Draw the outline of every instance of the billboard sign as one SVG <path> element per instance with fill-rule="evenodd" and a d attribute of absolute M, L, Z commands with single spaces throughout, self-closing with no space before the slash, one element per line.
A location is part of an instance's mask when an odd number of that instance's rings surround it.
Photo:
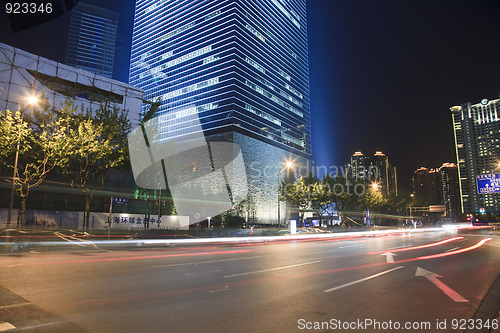
<path fill-rule="evenodd" d="M 496 193 L 500 193 L 500 174 L 482 174 L 484 175 L 480 175 L 476 176 L 477 186 L 477 193 L 479 194 Z"/>

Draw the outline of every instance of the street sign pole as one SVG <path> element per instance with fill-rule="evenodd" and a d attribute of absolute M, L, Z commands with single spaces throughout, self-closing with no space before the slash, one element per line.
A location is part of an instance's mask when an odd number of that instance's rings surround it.
<path fill-rule="evenodd" d="M 113 201 L 113 197 L 110 197 L 110 206 L 109 213 L 108 230 L 108 240 L 110 240 L 110 234 L 112 219 L 112 213 Z"/>

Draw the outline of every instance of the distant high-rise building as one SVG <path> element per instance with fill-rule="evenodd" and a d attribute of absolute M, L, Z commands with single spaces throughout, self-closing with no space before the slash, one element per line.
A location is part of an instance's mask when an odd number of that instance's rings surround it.
<path fill-rule="evenodd" d="M 358 151 L 351 156 L 352 177 L 359 181 L 364 181 L 376 183 L 382 193 L 387 195 L 391 193 L 397 194 L 397 178 L 396 167 L 390 164 L 389 161 L 388 156 L 378 150 L 373 156 L 365 156 L 362 152 Z"/>
<path fill-rule="evenodd" d="M 113 72 L 118 21 L 118 13 L 105 9 L 84 3 L 80 2 L 72 10 L 66 54 L 66 64 L 98 74 L 105 77 L 112 78 Z"/>
<path fill-rule="evenodd" d="M 412 180 L 413 190 L 415 198 L 425 203 L 430 205 L 435 204 L 440 204 L 439 188 L 438 185 L 439 184 L 435 170 L 426 168 L 427 167 L 421 167 L 415 171 Z"/>
<path fill-rule="evenodd" d="M 131 59 L 130 83 L 145 90 L 145 99 L 161 103 L 156 114 L 172 120 L 160 126 L 159 140 L 175 137 L 177 141 L 191 134 L 195 127 L 191 125 L 194 118 L 199 119 L 207 140 L 231 142 L 240 145 L 247 169 L 251 196 L 258 215 L 258 223 L 276 223 L 278 182 L 276 176 L 287 158 L 293 159 L 296 170 L 309 170 L 311 153 L 310 136 L 308 53 L 307 44 L 306 0 L 274 0 L 264 1 L 242 0 L 161 1 L 153 0 L 136 0 L 136 6 Z M 150 106 L 144 106 L 143 113 L 147 112 Z"/>
<path fill-rule="evenodd" d="M 356 151 L 351 157 L 351 163 L 350 165 L 352 170 L 352 176 L 356 181 L 369 179 L 371 178 L 369 174 L 369 157 L 364 155 L 361 151 Z M 368 166 L 368 168 L 365 167 Z"/>
<path fill-rule="evenodd" d="M 429 169 L 425 167 L 421 167 L 415 171 L 412 181 L 413 185 L 413 190 L 415 198 L 428 205 L 445 205 L 446 209 L 446 216 L 454 218 L 458 217 L 461 213 L 460 193 L 458 183 L 458 169 L 456 164 L 448 163 L 444 163 L 439 169 Z"/>
<path fill-rule="evenodd" d="M 500 99 L 492 100 L 483 99 L 480 103 L 476 104 L 467 103 L 451 107 L 455 141 L 462 206 L 462 212 L 475 214 L 484 213 L 500 214 L 500 195 L 496 193 L 478 193 L 477 177 L 486 175 L 499 173 L 500 145 Z"/>
<path fill-rule="evenodd" d="M 459 187 L 458 174 L 458 168 L 456 164 L 450 163 L 444 163 L 437 171 L 439 176 L 438 177 L 438 181 L 440 182 L 439 189 L 440 189 L 439 193 L 441 198 L 440 203 L 445 205 L 446 209 L 447 215 L 454 218 L 458 217 L 461 213 L 460 191 Z"/>

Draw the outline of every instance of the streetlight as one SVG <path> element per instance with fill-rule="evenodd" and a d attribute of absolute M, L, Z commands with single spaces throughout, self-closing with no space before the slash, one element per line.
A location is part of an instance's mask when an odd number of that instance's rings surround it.
<path fill-rule="evenodd" d="M 20 129 L 17 142 L 13 173 L 11 189 L 10 199 L 7 222 L 7 226 L 10 226 L 12 215 L 14 195 L 17 176 L 18 163 L 20 147 L 21 135 L 22 131 Z M 33 108 L 38 101 L 36 96 L 30 95 L 27 100 L 30 107 Z M 26 112 L 26 107 L 22 109 L 20 120 L 21 120 L 21 125 L 24 118 L 25 110 Z"/>
<path fill-rule="evenodd" d="M 288 168 L 286 169 L 293 167 L 293 163 L 290 161 L 289 160 L 286 164 L 286 165 L 279 169 L 278 174 L 278 224 L 278 230 L 280 227 L 280 188 L 281 190 L 280 183 L 280 173 L 283 169 Z"/>

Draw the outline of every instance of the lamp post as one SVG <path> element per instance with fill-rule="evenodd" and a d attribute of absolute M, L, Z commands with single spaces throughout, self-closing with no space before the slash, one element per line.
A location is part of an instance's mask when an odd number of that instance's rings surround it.
<path fill-rule="evenodd" d="M 14 168 L 11 186 L 10 200 L 8 214 L 7 223 L 7 227 L 9 227 L 11 222 L 13 206 L 14 196 L 17 177 L 18 162 L 19 158 L 20 144 L 22 131 L 19 130 L 16 148 L 15 160 L 14 163 Z M 34 96 L 30 96 L 28 99 L 28 103 L 31 108 L 37 103 L 38 99 Z M 27 106 L 21 110 L 21 114 L 20 118 L 21 122 L 21 126 Z"/>
<path fill-rule="evenodd" d="M 287 162 L 286 165 L 279 169 L 278 174 L 278 212 L 278 221 L 277 226 L 278 224 L 278 230 L 280 227 L 280 192 L 281 188 L 280 183 L 280 173 L 283 169 L 292 167 L 293 166 L 292 162 Z"/>

